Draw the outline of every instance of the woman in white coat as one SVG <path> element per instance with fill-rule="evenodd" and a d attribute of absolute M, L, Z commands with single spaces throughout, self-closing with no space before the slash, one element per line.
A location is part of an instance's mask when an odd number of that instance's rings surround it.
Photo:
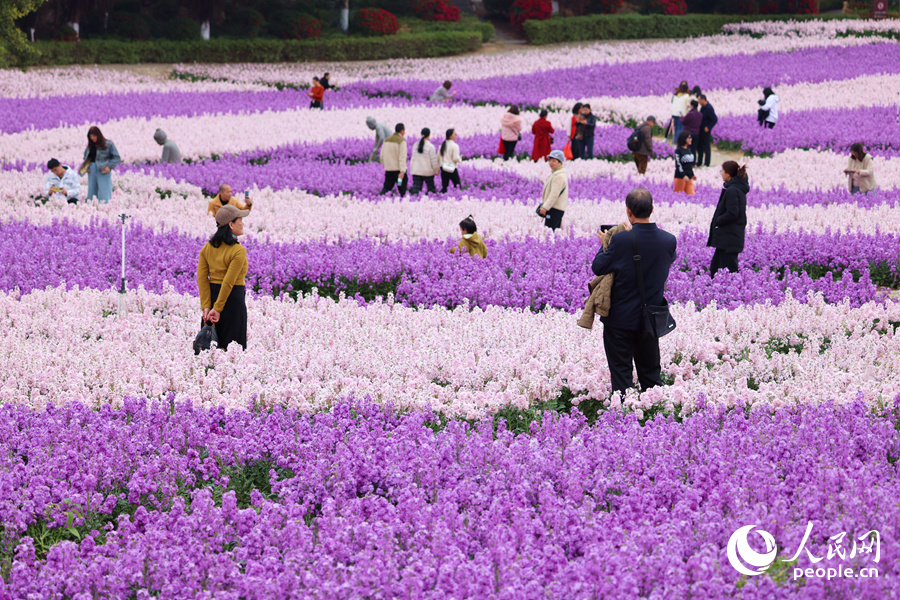
<path fill-rule="evenodd" d="M 410 163 L 410 172 L 413 177 L 413 182 L 409 194 L 417 194 L 421 191 L 423 184 L 426 184 L 430 193 L 436 193 L 434 177 L 439 173 L 439 163 L 437 153 L 433 144 L 429 141 L 431 133 L 429 128 L 422 128 L 421 133 L 421 138 L 413 151 Z"/>
<path fill-rule="evenodd" d="M 458 166 L 461 161 L 461 156 L 459 147 L 456 141 L 459 138 L 454 128 L 446 130 L 445 141 L 441 144 L 439 152 L 441 163 L 441 178 L 442 186 L 441 193 L 446 193 L 448 188 L 451 181 L 457 189 L 460 187 L 460 179 L 458 171 Z"/>

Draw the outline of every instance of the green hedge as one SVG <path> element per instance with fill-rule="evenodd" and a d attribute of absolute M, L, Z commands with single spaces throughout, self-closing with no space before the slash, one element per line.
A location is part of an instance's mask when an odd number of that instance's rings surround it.
<path fill-rule="evenodd" d="M 444 56 L 476 51 L 482 46 L 482 33 L 477 31 L 450 31 L 368 38 L 349 37 L 308 41 L 263 39 L 245 40 L 215 39 L 208 41 L 186 42 L 162 40 L 143 41 L 85 40 L 77 43 L 57 42 L 36 42 L 32 46 L 42 54 L 25 60 L 20 66 L 87 64 L 115 64 L 199 62 L 204 63 L 255 62 L 262 63 L 277 62 L 375 60 L 394 58 L 414 58 Z"/>
<path fill-rule="evenodd" d="M 722 15 L 692 14 L 681 16 L 624 14 L 620 15 L 594 15 L 575 17 L 556 17 L 546 20 L 529 20 L 524 23 L 524 29 L 530 43 L 537 45 L 565 42 L 603 40 L 611 40 L 696 37 L 721 33 L 724 25 L 733 23 L 772 20 L 799 20 L 846 18 L 841 15 Z"/>

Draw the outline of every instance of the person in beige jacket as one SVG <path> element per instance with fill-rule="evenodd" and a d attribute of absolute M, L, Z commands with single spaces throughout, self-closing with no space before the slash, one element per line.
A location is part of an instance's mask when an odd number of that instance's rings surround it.
<path fill-rule="evenodd" d="M 542 203 L 539 209 L 539 213 L 544 219 L 544 226 L 554 230 L 559 229 L 568 200 L 568 187 L 567 174 L 563 165 L 565 158 L 564 153 L 559 150 L 554 150 L 549 154 L 548 163 L 552 171 L 550 176 L 544 184 L 542 196 Z"/>
<path fill-rule="evenodd" d="M 397 123 L 395 127 L 395 133 L 387 138 L 383 143 L 380 154 L 380 161 L 385 170 L 385 178 L 383 188 L 381 192 L 382 195 L 389 193 L 400 180 L 398 190 L 402 198 L 406 191 L 408 180 L 406 176 L 407 170 L 407 160 L 408 152 L 405 137 L 405 127 L 403 123 Z"/>
<path fill-rule="evenodd" d="M 435 177 L 440 171 L 440 165 L 437 153 L 434 146 L 430 141 L 431 130 L 427 127 L 420 130 L 421 137 L 414 149 L 410 162 L 410 172 L 413 178 L 412 186 L 410 190 L 410 194 L 417 194 L 421 192 L 423 184 L 427 185 L 429 193 L 436 194 Z"/>
<path fill-rule="evenodd" d="M 848 162 L 848 165 L 844 173 L 848 175 L 848 186 L 851 194 L 863 193 L 867 193 L 873 190 L 878 186 L 874 176 L 872 156 L 866 153 L 862 143 L 854 143 L 851 147 L 851 156 Z"/>
<path fill-rule="evenodd" d="M 447 193 L 450 182 L 452 182 L 458 190 L 461 184 L 458 169 L 459 164 L 462 160 L 459 146 L 457 143 L 458 135 L 454 128 L 446 130 L 445 140 L 440 147 L 439 153 L 441 161 L 441 178 L 442 186 L 441 193 Z"/>
<path fill-rule="evenodd" d="M 611 293 L 615 276 L 614 272 L 595 277 L 588 285 L 589 295 L 585 303 L 585 307 L 582 315 L 577 322 L 579 326 L 588 329 L 592 329 L 595 315 L 599 314 L 602 318 L 608 316 L 611 303 Z M 603 251 L 607 251 L 612 236 L 626 230 L 625 225 L 621 223 L 598 234 L 603 241 Z"/>

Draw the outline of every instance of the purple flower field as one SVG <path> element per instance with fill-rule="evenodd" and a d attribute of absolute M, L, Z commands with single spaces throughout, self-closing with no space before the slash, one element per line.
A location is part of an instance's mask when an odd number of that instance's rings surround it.
<path fill-rule="evenodd" d="M 246 284 L 259 294 L 277 294 L 293 290 L 309 291 L 314 285 L 331 292 L 361 293 L 367 299 L 391 292 L 400 303 L 416 306 L 499 306 L 539 310 L 547 306 L 574 312 L 583 309 L 587 281 L 591 280 L 590 263 L 600 246 L 594 238 L 560 238 L 553 240 L 487 240 L 489 255 L 484 261 L 448 253 L 456 240 L 382 243 L 369 239 L 288 244 L 246 241 L 250 266 Z M 723 271 L 712 281 L 707 275 L 712 249 L 706 247 L 706 232 L 690 228 L 679 234 L 677 259 L 668 281 L 667 298 L 673 302 L 694 302 L 699 308 L 713 302 L 725 309 L 761 303 L 781 304 L 787 290 L 800 299 L 810 291 L 821 292 L 829 302 L 848 301 L 852 307 L 883 297 L 875 285 L 897 282 L 900 259 L 898 234 L 828 234 L 751 232 L 741 259 L 742 269 L 734 275 Z M 10 266 L 0 277 L 0 289 L 28 291 L 61 285 L 108 289 L 119 284 L 119 226 L 98 223 L 84 228 L 63 222 L 51 227 L 21 223 L 0 226 L 0 255 Z M 156 234 L 138 224 L 129 228 L 126 276 L 130 285 L 161 293 L 165 281 L 180 293 L 196 294 L 195 266 L 197 253 L 205 241 L 173 232 Z"/>
<path fill-rule="evenodd" d="M 93 410 L 75 405 L 39 413 L 19 407 L 0 407 L 0 447 L 5 458 L 0 496 L 5 539 L 0 596 L 11 598 L 298 598 L 486 598 L 509 599 L 646 597 L 651 598 L 853 598 L 879 600 L 895 596 L 900 550 L 895 505 L 900 489 L 896 460 L 900 453 L 897 407 L 875 417 L 861 404 L 753 411 L 704 409 L 679 422 L 669 416 L 642 424 L 618 411 L 602 412 L 592 427 L 580 416 L 546 416 L 516 436 L 500 421 L 495 432 L 490 420 L 469 424 L 455 420 L 433 432 L 438 420 L 428 412 L 399 415 L 389 408 L 349 400 L 325 414 L 304 415 L 282 410 L 225 412 L 126 400 L 125 408 Z M 748 524 L 772 534 L 779 558 L 767 577 L 745 578 L 729 566 L 726 549 L 731 533 Z M 807 567 L 877 569 L 877 577 L 828 579 L 804 576 Z M 850 555 L 851 541 L 874 529 L 880 532 L 878 552 Z M 813 529 L 802 556 L 790 563 L 809 523 Z M 827 555 L 839 533 L 846 534 L 840 554 Z"/>

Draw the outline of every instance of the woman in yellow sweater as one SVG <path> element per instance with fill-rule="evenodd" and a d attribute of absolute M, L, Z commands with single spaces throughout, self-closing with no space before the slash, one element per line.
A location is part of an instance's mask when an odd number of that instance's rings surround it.
<path fill-rule="evenodd" d="M 214 323 L 219 348 L 226 349 L 230 342 L 236 342 L 246 349 L 247 313 L 245 301 L 245 278 L 248 268 L 246 249 L 238 242 L 237 237 L 243 235 L 242 218 L 249 215 L 249 210 L 240 210 L 231 204 L 220 207 L 215 216 L 217 231 L 201 250 L 198 263 L 197 278 L 202 310 L 202 321 Z"/>

